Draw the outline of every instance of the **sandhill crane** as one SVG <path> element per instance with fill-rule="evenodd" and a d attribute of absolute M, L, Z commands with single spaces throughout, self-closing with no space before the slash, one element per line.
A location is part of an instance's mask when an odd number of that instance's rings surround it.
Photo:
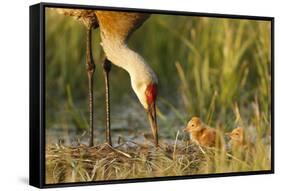
<path fill-rule="evenodd" d="M 93 116 L 94 111 L 93 108 L 93 76 L 95 69 L 95 65 L 92 54 L 91 37 L 92 29 L 99 27 L 102 41 L 101 44 L 106 56 L 103 66 L 106 86 L 105 88 L 106 94 L 106 142 L 110 145 L 112 145 L 111 141 L 110 126 L 110 110 L 109 87 L 109 81 L 108 77 L 112 63 L 124 69 L 129 73 L 132 87 L 142 105 L 147 113 L 156 147 L 158 144 L 158 131 L 155 105 L 157 94 L 157 77 L 151 68 L 139 54 L 127 47 L 127 41 L 130 36 L 149 16 L 149 14 L 141 13 L 125 12 L 105 11 L 82 9 L 72 9 L 58 8 L 57 11 L 62 14 L 73 17 L 83 23 L 87 30 L 87 39 L 86 60 L 89 89 L 89 93 L 90 133 L 91 131 L 89 146 L 93 146 L 94 129 Z"/>

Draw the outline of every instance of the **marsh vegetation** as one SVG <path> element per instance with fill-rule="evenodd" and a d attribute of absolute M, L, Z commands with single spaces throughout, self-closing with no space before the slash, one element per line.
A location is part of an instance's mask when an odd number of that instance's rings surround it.
<path fill-rule="evenodd" d="M 89 149 L 86 145 L 88 137 L 87 79 L 85 61 L 86 33 L 83 26 L 71 18 L 60 15 L 50 9 L 46 13 L 46 148 L 46 183 L 52 183 L 137 178 L 148 177 L 246 171 L 267 170 L 271 168 L 271 28 L 270 21 L 264 21 L 183 16 L 163 15 L 152 15 L 130 39 L 129 46 L 141 54 L 151 66 L 157 75 L 159 83 L 159 90 L 157 102 L 157 111 L 161 149 L 155 149 L 151 144 L 149 137 L 150 129 L 143 109 L 131 89 L 129 75 L 121 69 L 113 66 L 110 76 L 112 130 L 113 142 L 123 153 L 119 153 L 104 145 L 105 138 L 104 129 L 105 124 L 104 101 L 104 84 L 101 64 L 105 56 L 100 45 L 99 28 L 93 33 L 93 52 L 97 68 L 95 74 L 95 142 L 96 146 Z M 188 120 L 194 116 L 198 116 L 207 124 L 224 132 L 229 132 L 238 126 L 245 128 L 249 132 L 249 138 L 254 144 L 254 152 L 243 154 L 227 149 L 201 148 L 192 143 L 186 143 L 189 139 L 188 135 L 182 131 L 185 127 Z"/>

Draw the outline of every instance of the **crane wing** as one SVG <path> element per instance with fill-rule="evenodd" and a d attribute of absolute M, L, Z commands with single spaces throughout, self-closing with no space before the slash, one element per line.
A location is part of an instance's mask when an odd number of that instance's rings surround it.
<path fill-rule="evenodd" d="M 71 16 L 75 18 L 77 20 L 83 23 L 84 25 L 89 26 L 93 26 L 95 29 L 97 26 L 97 19 L 94 10 L 86 9 L 78 9 L 60 8 L 52 8 L 55 10 L 60 14 L 67 16 Z"/>
<path fill-rule="evenodd" d="M 132 33 L 133 32 L 139 27 L 140 27 L 143 22 L 149 17 L 149 14 L 143 13 L 124 12 L 108 11 L 96 11 L 96 14 L 100 28 L 101 28 L 101 32 L 106 33 L 106 35 L 109 35 L 114 38 L 118 38 L 122 41 L 126 41 Z"/>

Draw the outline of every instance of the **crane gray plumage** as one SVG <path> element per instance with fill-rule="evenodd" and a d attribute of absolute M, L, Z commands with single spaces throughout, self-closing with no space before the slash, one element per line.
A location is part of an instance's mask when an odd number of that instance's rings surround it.
<path fill-rule="evenodd" d="M 150 117 L 152 131 L 155 139 L 155 144 L 158 145 L 158 133 L 156 120 L 155 107 L 153 111 L 151 111 L 150 107 L 147 101 L 146 95 L 147 87 L 152 84 L 157 85 L 157 77 L 151 68 L 140 55 L 127 47 L 127 41 L 132 33 L 139 27 L 141 26 L 143 22 L 149 18 L 149 14 L 143 13 L 125 12 L 107 11 L 84 9 L 76 9 L 54 8 L 57 12 L 66 16 L 71 16 L 82 23 L 86 27 L 88 32 L 87 43 L 87 66 L 89 81 L 90 123 L 92 135 L 90 139 L 90 145 L 93 145 L 93 126 L 93 115 L 92 117 L 93 109 L 92 85 L 93 80 L 92 76 L 94 71 L 95 65 L 92 58 L 91 37 L 91 29 L 94 28 L 100 27 L 101 38 L 102 40 L 101 44 L 105 53 L 107 59 L 104 63 L 104 70 L 106 85 L 106 98 L 107 118 L 106 137 L 107 141 L 111 146 L 109 107 L 109 91 L 108 74 L 110 70 L 110 62 L 126 70 L 130 76 L 132 87 L 144 108 L 145 108 L 152 117 Z M 149 113 L 154 111 L 154 115 Z"/>

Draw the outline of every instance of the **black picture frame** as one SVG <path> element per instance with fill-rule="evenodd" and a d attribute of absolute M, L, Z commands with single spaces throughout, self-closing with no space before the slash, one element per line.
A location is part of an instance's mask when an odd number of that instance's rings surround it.
<path fill-rule="evenodd" d="M 253 16 L 245 15 L 234 15 L 226 14 L 208 13 L 186 12 L 178 11 L 158 10 L 131 8 L 107 7 L 88 5 L 61 4 L 55 3 L 40 3 L 31 6 L 29 11 L 30 15 L 30 78 L 30 114 L 29 155 L 29 184 L 39 188 L 47 188 L 73 186 L 93 185 L 104 184 L 129 183 L 136 182 L 161 181 L 183 179 L 206 178 L 216 177 L 237 176 L 249 175 L 268 174 L 274 173 L 274 18 L 272 17 Z M 271 169 L 269 170 L 242 172 L 219 173 L 215 174 L 205 174 L 184 176 L 162 177 L 116 180 L 89 182 L 64 183 L 56 184 L 45 184 L 45 62 L 45 8 L 71 8 L 88 9 L 111 10 L 117 11 L 140 12 L 158 14 L 183 15 L 186 16 L 200 16 L 220 18 L 245 19 L 271 21 L 271 83 L 271 119 L 272 123 L 271 138 Z"/>

